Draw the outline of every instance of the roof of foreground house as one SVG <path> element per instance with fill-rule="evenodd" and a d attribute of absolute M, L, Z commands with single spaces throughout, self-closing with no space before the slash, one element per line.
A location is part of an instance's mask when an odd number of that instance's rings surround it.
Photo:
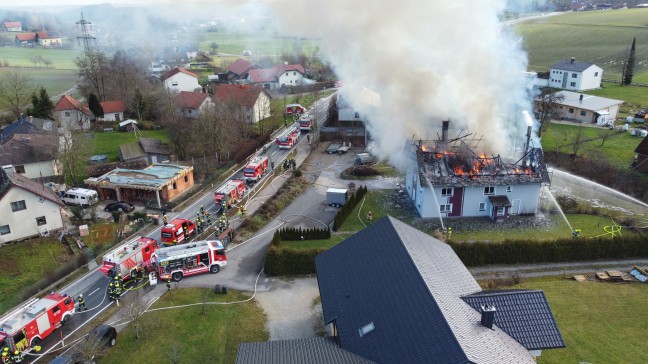
<path fill-rule="evenodd" d="M 558 104 L 594 111 L 598 111 L 606 109 L 612 106 L 623 104 L 624 101 L 586 94 L 563 90 L 556 93 L 559 98 L 556 102 Z"/>
<path fill-rule="evenodd" d="M 13 187 L 16 187 L 34 194 L 51 201 L 62 206 L 64 205 L 57 195 L 52 190 L 41 183 L 30 180 L 30 179 L 12 171 L 7 171 L 3 169 L 0 169 L 0 199 L 2 199 L 7 192 Z"/>
<path fill-rule="evenodd" d="M 312 338 L 308 338 L 289 340 L 279 340 L 263 342 L 240 343 L 237 354 L 237 364 L 300 364 L 304 363 L 315 364 L 371 364 L 373 362 L 354 354 L 339 347 L 332 338 L 316 337 Z"/>
<path fill-rule="evenodd" d="M 384 217 L 316 258 L 317 274 L 325 323 L 336 323 L 341 347 L 365 358 L 382 363 L 406 362 L 411 363 L 535 363 L 525 347 L 499 327 L 487 328 L 480 324 L 481 314 L 467 303 L 462 297 L 479 293 L 481 288 L 454 252 L 450 246 L 391 217 Z"/>
<path fill-rule="evenodd" d="M 209 94 L 201 92 L 182 91 L 178 93 L 175 99 L 176 106 L 180 108 L 198 109 L 209 96 Z"/>
<path fill-rule="evenodd" d="M 187 174 L 193 171 L 193 167 L 169 164 L 154 164 L 144 169 L 140 170 L 117 168 L 99 177 L 93 178 L 89 178 L 84 181 L 87 185 L 96 186 L 103 186 L 107 185 L 120 186 L 127 188 L 134 188 L 152 190 L 158 190 L 170 183 L 175 179 Z"/>
<path fill-rule="evenodd" d="M 636 153 L 648 156 L 648 137 L 646 137 L 642 139 L 642 140 L 639 144 L 634 151 Z"/>
<path fill-rule="evenodd" d="M 232 103 L 243 106 L 254 106 L 260 95 L 264 90 L 261 86 L 241 85 L 222 84 L 218 88 L 214 96 L 215 99 L 221 102 L 228 103 Z"/>
<path fill-rule="evenodd" d="M 587 62 L 577 61 L 569 59 L 570 60 L 561 60 L 551 65 L 550 69 L 555 69 L 574 72 L 581 72 L 589 68 L 595 64 L 591 62 Z"/>

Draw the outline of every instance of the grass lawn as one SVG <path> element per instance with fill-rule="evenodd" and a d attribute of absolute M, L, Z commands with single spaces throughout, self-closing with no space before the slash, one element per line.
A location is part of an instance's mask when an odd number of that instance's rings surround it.
<path fill-rule="evenodd" d="M 511 288 L 532 289 L 539 289 L 544 291 L 555 317 L 566 345 L 565 349 L 544 350 L 538 360 L 539 364 L 584 362 L 591 363 L 648 363 L 648 353 L 645 349 L 645 336 L 648 323 L 648 291 L 645 285 L 637 284 L 616 284 L 593 282 L 580 283 L 559 278 L 544 278 L 542 279 L 531 279 Z"/>
<path fill-rule="evenodd" d="M 321 249 L 328 249 L 336 245 L 346 239 L 352 236 L 354 234 L 332 234 L 331 239 L 321 240 L 315 240 L 293 241 L 281 241 L 280 247 L 284 248 L 297 249 L 310 249 L 314 248 Z"/>
<path fill-rule="evenodd" d="M 370 190 L 365 197 L 365 204 L 359 203 L 340 228 L 339 231 L 345 232 L 348 231 L 355 232 L 363 229 L 368 222 L 366 218 L 367 212 L 371 210 L 374 222 L 388 214 L 406 223 L 411 223 L 415 217 L 404 207 L 400 205 L 397 206 L 390 197 L 395 195 L 397 191 L 391 190 Z"/>
<path fill-rule="evenodd" d="M 0 247 L 0 254 L 2 257 L 2 264 L 0 264 L 0 312 L 4 312 L 11 308 L 19 302 L 20 292 L 26 287 L 40 280 L 46 275 L 48 271 L 52 271 L 60 265 L 68 261 L 69 257 L 61 243 L 54 238 L 37 238 L 6 246 Z"/>
<path fill-rule="evenodd" d="M 117 345 L 109 351 L 107 356 L 101 359 L 101 363 L 229 363 L 235 363 L 238 346 L 241 342 L 268 341 L 269 336 L 266 326 L 266 316 L 254 300 L 239 304 L 223 305 L 207 305 L 203 314 L 201 306 L 145 313 L 141 318 L 144 329 L 144 337 L 136 339 L 134 325 L 130 324 L 120 334 Z M 249 295 L 228 289 L 228 295 L 216 295 L 210 289 L 189 288 L 173 290 L 166 294 L 154 304 L 153 308 L 204 302 L 232 302 L 248 299 Z"/>
<path fill-rule="evenodd" d="M 271 31 L 263 32 L 236 33 L 226 31 L 222 32 L 202 33 L 203 38 L 199 45 L 200 49 L 210 50 L 210 44 L 215 41 L 218 45 L 217 52 L 238 55 L 242 58 L 250 58 L 242 56 L 243 50 L 251 50 L 253 57 L 266 56 L 277 56 L 286 53 L 293 54 L 296 44 L 296 39 L 276 36 Z M 318 46 L 319 40 L 300 40 L 300 44 L 302 51 L 308 54 L 312 54 Z"/>
<path fill-rule="evenodd" d="M 0 61 L 4 64 L 5 60 L 8 63 L 10 67 L 44 67 L 43 63 L 37 64 L 35 65 L 30 58 L 35 55 L 51 61 L 51 67 L 57 69 L 76 70 L 77 68 L 74 62 L 77 57 L 83 53 L 79 50 L 72 50 L 36 47 L 32 48 L 12 47 L 0 47 Z"/>
<path fill-rule="evenodd" d="M 634 150 L 641 141 L 641 139 L 626 132 L 612 137 L 604 142 L 603 146 L 601 146 L 601 139 L 583 143 L 578 152 L 580 156 L 597 158 L 601 153 L 609 159 L 612 164 L 630 169 L 630 165 L 634 159 L 635 154 Z M 599 137 L 603 135 L 615 134 L 616 132 L 601 128 L 583 127 L 576 125 L 554 124 L 550 124 L 542 134 L 542 146 L 546 154 L 556 151 L 569 153 L 573 153 L 572 145 L 578 132 L 582 130 L 585 139 Z"/>
<path fill-rule="evenodd" d="M 613 83 L 602 83 L 602 88 L 597 90 L 588 91 L 584 93 L 598 96 L 621 100 L 626 101 L 620 108 L 617 118 L 622 119 L 629 115 L 634 116 L 634 113 L 640 109 L 648 108 L 648 87 L 634 86 L 623 86 Z"/>
<path fill-rule="evenodd" d="M 103 154 L 107 155 L 110 161 L 118 161 L 118 146 L 124 144 L 137 141 L 137 139 L 132 132 L 113 132 L 111 133 L 95 132 L 92 139 L 94 143 L 94 154 Z M 159 130 L 142 130 L 140 136 L 148 138 L 158 139 L 168 144 L 168 137 L 165 129 L 161 129 Z"/>
<path fill-rule="evenodd" d="M 527 21 L 515 25 L 514 30 L 522 36 L 525 50 L 528 52 L 529 68 L 536 71 L 547 71 L 549 66 L 559 60 L 574 57 L 578 60 L 594 62 L 604 69 L 603 78 L 620 80 L 622 62 L 626 57 L 634 36 L 637 38 L 637 44 L 648 44 L 648 28 L 646 20 L 648 16 L 648 9 L 621 9 L 623 10 L 605 11 L 571 12 L 556 16 Z M 648 83 L 648 47 L 637 47 L 636 57 L 637 61 L 637 68 L 633 82 Z"/>

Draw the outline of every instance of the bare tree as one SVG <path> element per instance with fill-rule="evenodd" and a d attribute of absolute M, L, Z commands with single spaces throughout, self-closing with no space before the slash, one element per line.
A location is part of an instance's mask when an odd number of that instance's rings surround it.
<path fill-rule="evenodd" d="M 93 150 L 93 146 L 85 133 L 81 130 L 76 130 L 70 125 L 63 125 L 60 130 L 60 141 L 58 153 L 58 159 L 63 165 L 65 175 L 70 177 L 72 184 L 76 186 L 80 183 L 79 174 Z"/>
<path fill-rule="evenodd" d="M 18 119 L 26 108 L 30 106 L 31 96 L 36 90 L 30 78 L 18 72 L 8 72 L 3 74 L 0 80 L 0 104 L 4 108 L 9 109 L 13 114 L 16 119 Z"/>
<path fill-rule="evenodd" d="M 105 86 L 108 73 L 108 63 L 106 55 L 102 51 L 91 50 L 86 50 L 82 56 L 76 58 L 75 62 L 78 68 L 78 74 L 80 81 L 79 87 L 83 94 L 88 94 L 93 93 L 97 95 L 101 101 L 105 101 Z"/>
<path fill-rule="evenodd" d="M 96 362 L 96 359 L 106 355 L 108 350 L 108 348 L 102 340 L 102 338 L 94 336 L 92 332 L 78 342 L 75 346 L 75 354 L 74 358 L 80 362 L 85 363 Z"/>
<path fill-rule="evenodd" d="M 543 87 L 536 99 L 536 116 L 540 124 L 538 131 L 538 137 L 542 137 L 540 136 L 549 123 L 551 119 L 559 117 L 559 113 L 557 109 L 557 104 L 564 100 L 564 96 L 558 93 L 558 89 L 547 87 Z"/>
<path fill-rule="evenodd" d="M 135 335 L 136 339 L 140 339 L 143 337 L 144 329 L 144 323 L 142 317 L 146 311 L 147 308 L 145 303 L 143 302 L 141 298 L 135 297 L 126 302 L 126 314 L 130 321 L 130 325 L 135 328 Z"/>

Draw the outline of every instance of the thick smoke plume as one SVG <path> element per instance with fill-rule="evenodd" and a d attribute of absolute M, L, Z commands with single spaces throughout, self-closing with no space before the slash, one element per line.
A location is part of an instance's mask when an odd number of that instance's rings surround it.
<path fill-rule="evenodd" d="M 479 145 L 486 152 L 515 157 L 511 149 L 515 146 L 521 147 L 527 124 L 521 112 L 530 108 L 529 98 L 522 75 L 526 70 L 527 60 L 520 41 L 499 18 L 506 5 L 506 0 L 426 0 L 410 1 L 328 0 L 303 0 L 299 1 L 279 1 L 273 3 L 281 24 L 286 32 L 311 37 L 319 37 L 322 41 L 322 51 L 332 63 L 339 77 L 348 85 L 348 97 L 355 107 L 368 114 L 370 133 L 375 141 L 373 148 L 382 156 L 394 158 L 402 149 L 407 139 L 436 139 L 443 119 L 451 119 L 451 138 L 459 134 L 461 128 L 484 138 Z M 374 108 L 363 100 L 363 87 L 380 93 L 380 107 Z"/>

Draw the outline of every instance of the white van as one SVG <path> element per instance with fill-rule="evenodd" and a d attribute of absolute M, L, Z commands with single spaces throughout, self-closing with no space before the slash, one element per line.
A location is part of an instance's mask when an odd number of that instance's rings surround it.
<path fill-rule="evenodd" d="M 98 202 L 98 195 L 96 191 L 88 189 L 80 188 L 71 188 L 65 192 L 61 199 L 65 204 L 73 205 L 86 206 L 92 205 Z"/>

